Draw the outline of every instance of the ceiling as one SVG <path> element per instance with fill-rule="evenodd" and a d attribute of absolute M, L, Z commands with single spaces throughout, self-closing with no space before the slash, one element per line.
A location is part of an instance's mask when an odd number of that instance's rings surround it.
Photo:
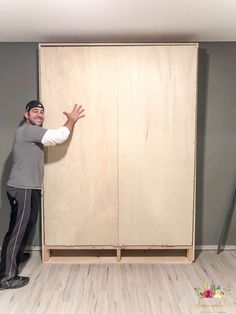
<path fill-rule="evenodd" d="M 162 42 L 175 42 L 222 41 L 236 41 L 236 0 L 131 0 L 0 0 L 0 42 L 93 42 L 97 41 L 112 42 L 122 41 Z"/>

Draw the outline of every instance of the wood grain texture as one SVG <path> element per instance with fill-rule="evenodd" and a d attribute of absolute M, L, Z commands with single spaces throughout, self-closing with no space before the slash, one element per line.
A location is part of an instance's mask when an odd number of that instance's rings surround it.
<path fill-rule="evenodd" d="M 113 62 L 113 52 L 101 47 L 91 49 L 87 48 L 44 48 L 41 52 L 41 97 L 46 109 L 45 127 L 55 128 L 64 124 L 65 119 L 61 113 L 65 110 L 71 110 L 75 103 L 83 104 L 86 110 L 86 117 L 76 125 L 70 141 L 56 147 L 50 148 L 46 151 L 46 161 L 44 187 L 44 199 L 45 241 L 46 245 L 107 244 L 117 244 L 118 237 L 117 224 L 118 219 L 117 168 L 117 94 L 116 67 Z"/>
<path fill-rule="evenodd" d="M 129 264 L 121 265 L 84 265 L 62 264 L 41 264 L 39 254 L 35 254 L 24 267 L 20 274 L 31 277 L 28 285 L 21 289 L 5 291 L 0 291 L 0 314 L 15 314 L 20 313 L 33 314 L 68 314 L 136 314 L 140 313 L 149 314 L 190 314 L 217 313 L 236 314 L 236 251 L 226 251 L 218 255 L 212 251 L 205 251 L 200 253 L 195 263 L 188 265 L 184 264 L 134 265 Z M 205 281 L 212 281 L 226 288 L 226 297 L 217 308 L 215 300 L 199 300 L 194 292 L 194 287 L 201 287 Z"/>
<path fill-rule="evenodd" d="M 194 215 L 194 174 L 196 94 L 197 45 L 139 46 L 40 47 L 41 69 L 41 97 L 46 107 L 46 126 L 57 127 L 65 123 L 61 111 L 69 110 L 74 103 L 80 102 L 86 107 L 86 116 L 76 127 L 70 142 L 47 150 L 46 155 L 45 184 L 44 200 L 45 206 L 44 215 L 45 245 L 53 245 L 193 245 Z"/>
<path fill-rule="evenodd" d="M 196 78 L 196 70 L 197 50 L 195 46 L 191 47 L 172 47 L 126 47 L 121 52 L 121 60 L 119 70 L 119 97 L 121 105 L 119 107 L 119 233 L 119 244 L 150 245 L 191 245 L 193 228 L 193 204 L 195 153 Z"/>

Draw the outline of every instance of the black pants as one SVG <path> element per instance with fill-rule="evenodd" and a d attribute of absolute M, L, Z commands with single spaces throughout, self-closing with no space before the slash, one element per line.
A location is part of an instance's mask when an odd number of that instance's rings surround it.
<path fill-rule="evenodd" d="M 1 255 L 0 274 L 0 281 L 1 283 L 14 278 L 18 273 L 18 266 L 20 258 L 23 253 L 28 239 L 34 226 L 35 226 L 41 205 L 41 191 L 32 189 L 22 189 L 7 187 L 7 195 L 10 203 L 11 209 L 11 213 L 9 227 L 8 231 L 5 236 L 2 247 Z"/>

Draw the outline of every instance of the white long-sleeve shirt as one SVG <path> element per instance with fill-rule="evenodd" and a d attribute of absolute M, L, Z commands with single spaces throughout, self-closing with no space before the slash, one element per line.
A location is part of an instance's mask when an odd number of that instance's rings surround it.
<path fill-rule="evenodd" d="M 70 132 L 70 130 L 66 127 L 65 126 L 55 129 L 48 129 L 42 138 L 41 143 L 45 146 L 52 146 L 63 143 L 65 141 L 66 141 L 69 136 Z"/>

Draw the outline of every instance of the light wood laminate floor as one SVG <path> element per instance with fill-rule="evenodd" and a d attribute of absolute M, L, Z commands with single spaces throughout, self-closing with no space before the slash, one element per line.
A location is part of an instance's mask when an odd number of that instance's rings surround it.
<path fill-rule="evenodd" d="M 32 257 L 23 267 L 21 274 L 30 277 L 30 283 L 22 289 L 0 291 L 0 314 L 81 314 L 97 313 L 102 314 L 136 314 L 140 313 L 155 314 L 161 314 L 218 313 L 236 314 L 236 251 L 226 251 L 218 255 L 213 251 L 197 252 L 197 258 L 194 264 L 149 264 L 145 265 L 139 264 L 84 265 L 62 264 L 41 264 L 39 252 L 34 252 Z M 227 288 L 225 298 L 217 303 L 216 299 L 199 300 L 193 288 L 202 286 L 205 281 L 213 282 Z"/>

